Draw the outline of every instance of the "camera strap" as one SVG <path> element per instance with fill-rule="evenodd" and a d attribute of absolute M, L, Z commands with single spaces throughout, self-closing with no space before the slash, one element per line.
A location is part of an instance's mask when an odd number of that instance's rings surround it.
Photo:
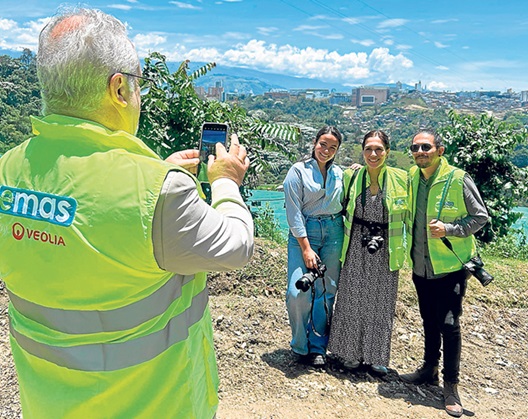
<path fill-rule="evenodd" d="M 450 172 L 443 189 L 438 211 L 437 220 L 440 220 L 441 211 L 442 211 L 445 201 L 455 170 Z M 463 262 L 454 250 L 451 243 L 447 237 L 440 237 L 441 240 L 448 249 L 452 252 L 462 265 L 463 265 L 467 262 Z M 477 254 L 478 256 L 478 251 Z"/>
<path fill-rule="evenodd" d="M 345 191 L 345 194 L 342 206 L 342 213 L 345 217 L 346 216 L 346 212 L 350 198 L 350 192 L 355 179 L 358 175 L 359 169 L 354 171 L 350 180 L 348 187 Z"/>
<path fill-rule="evenodd" d="M 366 189 L 367 187 L 366 182 L 366 178 L 367 170 L 363 171 L 362 184 L 361 200 L 362 208 L 362 220 L 354 216 L 354 222 L 360 220 L 362 221 L 357 223 L 361 225 L 361 233 L 364 234 L 364 230 L 365 226 L 369 227 L 369 232 L 373 227 L 377 227 L 381 229 L 388 229 L 388 223 L 380 223 L 368 221 L 364 219 L 365 214 L 366 200 Z M 385 176 L 383 180 L 383 187 L 380 186 L 382 195 L 382 206 L 385 202 L 386 198 L 386 182 L 387 176 Z"/>
<path fill-rule="evenodd" d="M 328 305 L 326 295 L 326 290 L 325 275 L 323 274 L 320 278 L 322 282 L 323 290 L 323 304 L 326 318 L 326 322 L 325 329 L 322 334 L 317 331 L 315 325 L 314 326 L 313 314 L 315 299 L 316 290 L 315 283 L 311 285 L 311 294 L 312 300 L 310 312 L 310 321 L 312 330 L 314 334 L 318 337 L 323 337 L 327 336 L 330 326 L 330 319 Z M 321 261 L 319 258 L 318 262 L 320 263 Z"/>

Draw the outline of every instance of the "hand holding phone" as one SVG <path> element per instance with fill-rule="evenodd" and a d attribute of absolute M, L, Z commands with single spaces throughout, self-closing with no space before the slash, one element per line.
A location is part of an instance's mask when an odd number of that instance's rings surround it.
<path fill-rule="evenodd" d="M 240 186 L 242 183 L 247 170 L 250 164 L 249 158 L 247 156 L 247 152 L 244 146 L 240 144 L 236 134 L 231 134 L 231 144 L 228 152 L 225 147 L 217 143 L 216 146 L 217 157 L 210 156 L 208 162 L 208 172 L 207 174 L 209 182 L 212 183 L 216 180 L 222 178 L 231 179 Z"/>
<path fill-rule="evenodd" d="M 219 123 L 205 122 L 202 126 L 199 147 L 199 154 L 200 162 L 198 174 L 198 180 L 207 181 L 207 160 L 209 155 L 216 155 L 216 144 L 220 143 L 227 148 L 228 125 L 224 123 Z"/>

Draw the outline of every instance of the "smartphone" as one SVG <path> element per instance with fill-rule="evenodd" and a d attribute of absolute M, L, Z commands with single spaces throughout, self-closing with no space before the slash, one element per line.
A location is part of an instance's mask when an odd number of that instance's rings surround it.
<path fill-rule="evenodd" d="M 224 123 L 217 123 L 205 122 L 202 126 L 200 142 L 199 144 L 200 160 L 202 162 L 206 162 L 209 154 L 215 155 L 215 151 L 216 143 L 219 142 L 225 146 L 227 146 L 228 130 L 228 125 Z"/>
<path fill-rule="evenodd" d="M 207 160 L 209 155 L 215 155 L 216 143 L 220 142 L 222 144 L 227 147 L 228 129 L 228 125 L 224 123 L 219 123 L 205 122 L 202 126 L 199 144 L 199 154 L 200 162 L 197 175 L 198 179 L 203 182 L 207 182 Z"/>

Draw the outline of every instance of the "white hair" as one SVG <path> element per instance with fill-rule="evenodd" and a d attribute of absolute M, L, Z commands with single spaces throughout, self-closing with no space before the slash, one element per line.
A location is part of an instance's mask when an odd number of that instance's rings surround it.
<path fill-rule="evenodd" d="M 139 71 L 139 59 L 134 46 L 128 38 L 125 26 L 114 17 L 95 9 L 76 8 L 64 10 L 52 18 L 40 33 L 37 57 L 37 69 L 43 101 L 43 115 L 55 113 L 80 116 L 98 109 L 102 102 L 111 76 L 117 72 L 128 72 L 134 74 Z M 132 89 L 136 82 L 131 77 L 127 77 Z"/>

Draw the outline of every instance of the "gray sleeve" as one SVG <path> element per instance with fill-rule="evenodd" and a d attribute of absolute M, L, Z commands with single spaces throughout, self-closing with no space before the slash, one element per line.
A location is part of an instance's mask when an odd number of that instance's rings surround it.
<path fill-rule="evenodd" d="M 467 216 L 450 224 L 446 224 L 446 236 L 467 237 L 479 231 L 488 221 L 489 216 L 483 200 L 474 182 L 470 176 L 466 174 L 463 180 L 463 192 L 466 208 L 468 212 Z"/>
<path fill-rule="evenodd" d="M 214 182 L 212 186 L 212 206 L 207 205 L 199 196 L 193 178 L 182 172 L 174 171 L 167 174 L 155 211 L 152 234 L 154 246 L 154 254 L 159 266 L 165 270 L 184 275 L 200 272 L 232 270 L 243 267 L 253 255 L 253 222 L 252 217 L 241 197 L 236 183 L 226 179 L 220 179 Z"/>

